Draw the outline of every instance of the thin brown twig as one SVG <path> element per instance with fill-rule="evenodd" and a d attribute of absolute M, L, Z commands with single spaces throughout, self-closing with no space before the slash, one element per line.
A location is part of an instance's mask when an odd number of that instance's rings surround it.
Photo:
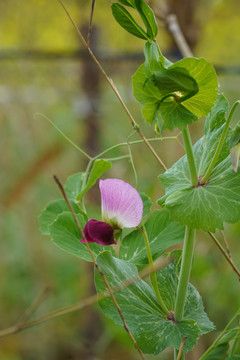
<path fill-rule="evenodd" d="M 240 272 L 236 266 L 231 258 L 230 258 L 225 250 L 219 242 L 217 238 L 210 232 L 208 232 L 208 233 L 220 250 L 228 262 L 231 266 L 234 271 L 237 275 L 239 280 L 240 280 Z"/>
<path fill-rule="evenodd" d="M 87 307 L 110 296 L 108 291 L 103 292 L 99 293 L 82 300 L 78 303 L 67 306 L 44 315 L 35 319 L 31 321 L 25 322 L 20 328 L 17 324 L 5 329 L 0 331 L 0 338 L 15 334 L 23 330 L 46 322 L 57 318 L 61 316 Z M 149 276 L 153 272 L 151 271 L 156 271 L 164 267 L 170 262 L 171 262 L 171 258 L 162 258 L 164 259 L 159 259 L 154 262 L 153 267 L 148 266 L 139 272 L 139 274 L 132 277 L 124 280 L 116 286 L 112 288 L 113 293 L 118 292 L 126 288 L 140 280 Z"/>
<path fill-rule="evenodd" d="M 181 358 L 181 354 L 182 356 L 183 350 L 187 339 L 186 335 L 184 338 L 183 336 L 183 339 L 180 345 L 180 346 L 177 358 L 176 360 L 180 360 Z"/>
<path fill-rule="evenodd" d="M 96 0 L 92 0 L 91 3 L 91 11 L 89 25 L 88 33 L 87 38 L 87 44 L 89 48 L 90 44 L 90 43 L 92 31 L 93 17 L 95 6 Z"/>
<path fill-rule="evenodd" d="M 220 230 L 220 233 L 225 245 L 226 249 L 227 252 L 230 258 L 232 259 L 232 257 L 229 245 L 223 230 Z"/>
<path fill-rule="evenodd" d="M 57 184 L 59 189 L 69 208 L 73 216 L 75 222 L 83 239 L 92 259 L 93 263 L 103 280 L 106 286 L 115 306 L 123 323 L 123 326 L 126 331 L 130 337 L 141 358 L 141 359 L 145 359 L 142 352 L 136 342 L 130 330 L 129 329 L 121 310 L 112 290 L 109 283 L 106 278 L 104 274 L 98 265 L 94 255 L 84 235 L 83 230 L 80 224 L 72 206 L 62 185 L 60 181 L 57 176 L 54 175 L 54 179 Z"/>
<path fill-rule="evenodd" d="M 73 19 L 62 1 L 63 0 L 58 0 L 62 6 L 67 15 L 77 32 L 79 36 L 82 43 L 87 50 L 94 61 L 109 84 L 116 95 L 128 116 L 134 129 L 138 132 L 139 136 L 143 139 L 145 143 L 148 147 L 154 156 L 166 172 L 167 168 L 166 166 L 163 162 L 147 139 L 142 133 L 139 127 L 139 126 L 134 119 L 122 98 L 113 81 L 107 74 L 98 60 L 91 50 L 78 27 Z"/>

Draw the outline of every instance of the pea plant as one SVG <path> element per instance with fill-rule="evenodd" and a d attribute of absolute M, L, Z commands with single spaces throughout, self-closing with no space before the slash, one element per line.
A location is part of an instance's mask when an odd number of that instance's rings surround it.
<path fill-rule="evenodd" d="M 213 66 L 203 58 L 188 57 L 173 63 L 163 56 L 156 40 L 158 26 L 152 9 L 142 0 L 120 0 L 112 4 L 112 13 L 117 22 L 130 34 L 143 40 L 145 61 L 132 77 L 133 94 L 141 107 L 143 117 L 158 137 L 166 130 L 180 129 L 184 143 L 185 155 L 167 169 L 131 115 L 114 84 L 107 75 L 89 47 L 81 32 L 77 29 L 82 42 L 113 89 L 128 115 L 135 130 L 141 137 L 141 141 L 146 144 L 165 171 L 158 176 L 166 194 L 156 201 L 160 208 L 151 211 L 152 202 L 146 194 L 140 193 L 122 179 L 112 179 L 105 176 L 112 163 L 105 159 L 105 155 L 121 145 L 115 144 L 93 158 L 79 149 L 88 160 L 86 171 L 71 175 L 64 186 L 55 178 L 63 197 L 52 202 L 43 210 L 39 218 L 42 233 L 50 236 L 54 244 L 63 250 L 84 260 L 93 263 L 95 267 L 95 284 L 100 307 L 104 314 L 126 330 L 141 358 L 148 354 L 158 354 L 168 347 L 173 347 L 173 359 L 184 359 L 186 353 L 192 350 L 201 335 L 212 331 L 216 328 L 204 310 L 203 301 L 198 291 L 189 281 L 193 259 L 196 230 L 201 229 L 217 240 L 214 234 L 218 228 L 224 230 L 224 223 L 237 223 L 240 219 L 240 174 L 238 168 L 240 153 L 240 123 L 234 128 L 230 127 L 232 116 L 239 102 L 234 103 L 230 110 L 228 102 L 219 88 L 217 76 Z M 236 352 L 239 335 L 239 328 L 234 321 L 240 316 L 239 308 L 222 333 L 202 356 L 199 360 L 222 359 L 240 359 Z M 90 218 L 84 198 L 87 193 L 99 180 L 102 221 Z M 188 126 L 201 117 L 205 117 L 204 134 L 193 146 Z M 239 271 L 229 256 L 221 249 L 235 272 L 240 277 Z M 183 242 L 183 250 L 168 250 L 172 246 Z M 142 26 L 134 19 L 134 10 L 142 21 Z M 75 27 L 75 23 L 65 8 Z"/>

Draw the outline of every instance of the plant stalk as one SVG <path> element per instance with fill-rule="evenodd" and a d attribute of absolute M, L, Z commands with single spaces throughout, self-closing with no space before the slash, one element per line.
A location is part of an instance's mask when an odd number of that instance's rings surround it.
<path fill-rule="evenodd" d="M 186 300 L 188 285 L 191 271 L 191 267 L 194 247 L 195 235 L 195 229 L 192 229 L 187 226 L 186 225 L 182 259 L 180 274 L 179 283 L 178 283 L 176 299 L 174 311 L 174 316 L 177 322 L 178 321 L 182 320 L 184 313 L 185 300 Z M 175 350 L 174 358 L 178 360 L 176 348 Z M 182 353 L 179 360 L 184 360 L 184 354 Z"/>
<path fill-rule="evenodd" d="M 149 241 L 145 227 L 143 225 L 143 229 L 142 229 L 139 227 L 136 228 L 143 234 L 143 235 L 146 247 L 149 264 L 151 268 L 152 272 L 150 276 L 153 289 L 154 289 L 156 295 L 160 306 L 164 314 L 165 315 L 171 317 L 171 315 L 164 302 L 162 298 L 158 287 L 157 280 L 156 272 L 155 272 L 153 260 L 150 247 Z"/>
<path fill-rule="evenodd" d="M 185 234 L 183 251 L 179 282 L 178 284 L 176 300 L 175 305 L 175 309 L 174 314 L 177 321 L 181 320 L 183 318 L 185 301 L 186 299 L 188 285 L 190 276 L 193 253 L 195 236 L 195 229 L 192 229 L 187 226 L 186 227 Z"/>
<path fill-rule="evenodd" d="M 180 321 L 183 317 L 184 313 L 184 309 L 188 286 L 191 270 L 192 260 L 194 247 L 195 235 L 195 229 L 191 229 L 187 225 L 185 229 L 185 234 L 183 248 L 183 252 L 180 273 L 175 304 L 174 312 L 174 316 L 176 321 Z M 192 185 L 195 186 L 198 184 L 198 179 L 195 161 L 193 152 L 191 139 L 188 127 L 182 130 L 183 139 L 188 162 L 191 180 Z M 176 349 L 173 357 L 178 358 Z M 179 360 L 184 359 L 184 354 L 182 353 Z"/>
<path fill-rule="evenodd" d="M 191 178 L 191 182 L 193 186 L 199 185 L 198 184 L 198 179 L 195 161 L 193 152 L 191 139 L 188 126 L 186 128 L 182 130 L 182 134 L 184 142 L 185 149 L 187 157 L 189 168 Z"/>

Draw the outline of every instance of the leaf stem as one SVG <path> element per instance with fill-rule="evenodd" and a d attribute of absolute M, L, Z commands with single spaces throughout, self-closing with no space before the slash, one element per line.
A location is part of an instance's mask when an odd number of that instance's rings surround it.
<path fill-rule="evenodd" d="M 229 115 L 226 121 L 224 129 L 222 134 L 220 140 L 213 158 L 205 174 L 201 180 L 200 184 L 205 184 L 208 179 L 215 165 L 218 158 L 224 142 L 226 135 L 227 135 L 227 131 L 229 127 L 233 114 L 237 106 L 240 104 L 240 99 L 233 104 L 233 105 Z"/>
<path fill-rule="evenodd" d="M 226 326 L 222 332 L 212 344 L 208 349 L 201 357 L 199 360 L 203 360 L 206 359 L 207 355 L 214 349 L 217 344 L 225 334 L 228 330 L 231 325 L 234 321 L 240 314 L 240 307 Z"/>
<path fill-rule="evenodd" d="M 185 149 L 187 157 L 189 168 L 191 178 L 191 182 L 193 186 L 196 186 L 198 183 L 198 179 L 195 161 L 193 152 L 191 139 L 189 130 L 188 126 L 182 130 L 182 134 L 184 142 Z"/>
<path fill-rule="evenodd" d="M 154 265 L 150 247 L 149 241 L 146 230 L 145 226 L 143 224 L 143 229 L 137 226 L 137 228 L 142 234 L 144 238 L 149 264 L 152 270 L 152 272 L 150 276 L 153 289 L 154 289 L 156 295 L 160 306 L 164 314 L 165 315 L 170 317 L 171 319 L 171 315 L 164 302 L 161 296 L 157 282 L 157 278 L 156 273 L 154 269 Z"/>
<path fill-rule="evenodd" d="M 182 319 L 184 314 L 184 309 L 187 292 L 190 275 L 192 262 L 193 253 L 195 236 L 195 229 L 192 229 L 187 226 L 186 226 L 184 242 L 182 260 L 181 264 L 180 277 L 177 289 L 177 293 L 176 298 L 174 315 L 176 320 L 178 321 Z"/>
<path fill-rule="evenodd" d="M 120 147 L 132 145 L 139 144 L 144 142 L 144 140 L 134 140 L 136 141 L 126 142 L 120 143 L 112 146 L 95 156 L 94 159 L 95 160 L 100 158 L 107 153 Z M 150 142 L 156 141 L 171 140 L 176 140 L 179 144 L 181 146 L 183 145 L 178 141 L 178 137 L 179 135 L 176 136 L 168 137 L 155 138 L 151 138 L 147 140 Z"/>

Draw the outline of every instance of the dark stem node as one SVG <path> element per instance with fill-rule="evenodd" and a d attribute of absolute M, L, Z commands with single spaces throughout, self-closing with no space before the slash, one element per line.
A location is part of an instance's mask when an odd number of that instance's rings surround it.
<path fill-rule="evenodd" d="M 192 187 L 196 188 L 206 186 L 209 182 L 209 181 L 208 179 L 205 183 L 201 184 L 201 181 L 203 177 L 203 176 L 204 175 L 198 177 L 198 184 L 195 186 Z"/>
<path fill-rule="evenodd" d="M 166 319 L 173 322 L 173 323 L 177 323 L 177 320 L 175 319 L 174 312 L 173 311 L 169 311 L 169 312 L 171 316 L 166 316 Z"/>

